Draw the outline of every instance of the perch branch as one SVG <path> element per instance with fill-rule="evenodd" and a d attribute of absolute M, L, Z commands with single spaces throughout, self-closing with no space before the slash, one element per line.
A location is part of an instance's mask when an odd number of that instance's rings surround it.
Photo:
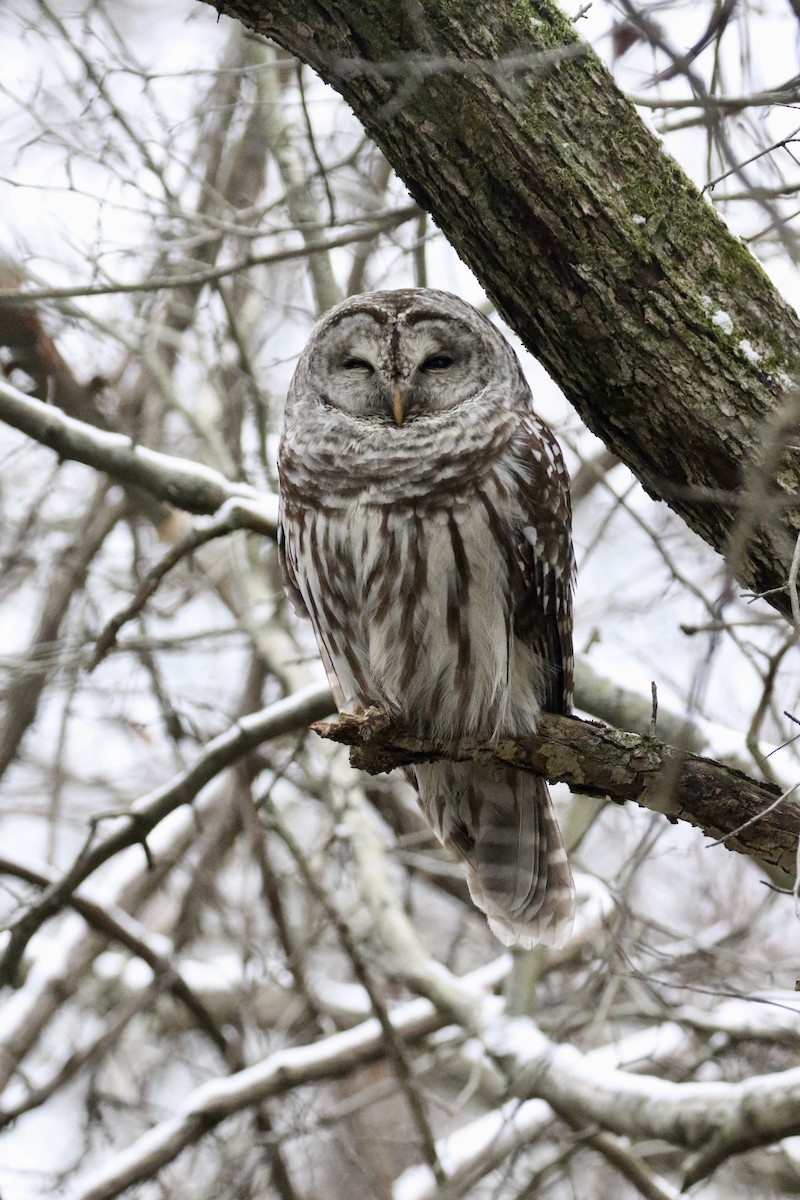
<path fill-rule="evenodd" d="M 619 804 L 629 800 L 666 816 L 671 821 L 686 820 L 714 839 L 724 838 L 726 846 L 793 875 L 800 827 L 800 807 L 785 793 L 785 803 L 776 803 L 783 795 L 777 786 L 756 781 L 739 770 L 646 737 L 573 718 L 542 713 L 537 733 L 520 739 L 505 738 L 495 742 L 460 742 L 456 748 L 408 736 L 393 726 L 383 714 L 369 714 L 365 717 L 343 716 L 336 724 L 318 723 L 311 727 L 321 736 L 350 746 L 353 765 L 374 775 L 401 766 L 444 758 L 456 761 L 475 760 L 510 765 L 564 784 L 585 795 L 606 796 Z"/>

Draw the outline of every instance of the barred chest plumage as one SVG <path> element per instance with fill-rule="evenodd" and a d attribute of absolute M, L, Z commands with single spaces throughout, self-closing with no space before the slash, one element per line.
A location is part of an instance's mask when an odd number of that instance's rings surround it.
<path fill-rule="evenodd" d="M 439 505 L 377 504 L 358 496 L 341 503 L 318 504 L 288 522 L 287 559 L 304 562 L 304 572 L 297 571 L 303 601 L 324 641 L 347 711 L 378 704 L 411 728 L 433 737 L 454 738 L 531 731 L 540 710 L 541 681 L 545 669 L 532 649 L 516 638 L 509 598 L 516 592 L 508 575 L 517 570 L 507 508 L 514 504 L 513 485 L 498 469 L 463 494 L 451 493 Z"/>

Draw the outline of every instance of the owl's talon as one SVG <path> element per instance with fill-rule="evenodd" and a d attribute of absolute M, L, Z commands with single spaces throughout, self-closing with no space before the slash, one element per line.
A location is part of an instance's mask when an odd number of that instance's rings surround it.
<path fill-rule="evenodd" d="M 355 704 L 345 712 L 340 713 L 339 724 L 358 728 L 359 741 L 365 743 L 370 741 L 390 724 L 390 718 L 386 710 L 379 706 L 375 705 L 362 706 Z"/>
<path fill-rule="evenodd" d="M 309 727 L 320 736 L 324 738 L 350 745 L 354 744 L 354 733 L 358 742 L 366 745 L 390 725 L 390 718 L 386 711 L 378 706 L 363 707 L 354 705 L 352 709 L 341 712 L 336 721 L 331 722 L 323 721 L 315 722 Z"/>
<path fill-rule="evenodd" d="M 345 723 L 340 718 L 333 722 L 323 721 L 317 721 L 310 724 L 309 729 L 322 738 L 337 741 L 343 740 L 336 735 L 345 727 Z"/>
<path fill-rule="evenodd" d="M 386 710 L 377 705 L 370 705 L 359 714 L 359 718 L 362 723 L 361 741 L 367 743 L 384 730 L 390 725 L 390 718 Z"/>

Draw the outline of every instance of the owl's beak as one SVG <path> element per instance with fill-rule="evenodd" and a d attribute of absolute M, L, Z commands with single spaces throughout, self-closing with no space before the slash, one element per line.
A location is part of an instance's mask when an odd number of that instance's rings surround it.
<path fill-rule="evenodd" d="M 394 383 L 392 389 L 392 411 L 396 425 L 399 427 L 403 424 L 405 413 L 405 399 L 404 390 L 398 383 Z"/>

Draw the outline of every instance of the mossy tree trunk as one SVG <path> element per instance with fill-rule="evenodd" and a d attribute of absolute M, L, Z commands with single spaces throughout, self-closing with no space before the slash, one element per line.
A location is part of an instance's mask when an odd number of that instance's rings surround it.
<path fill-rule="evenodd" d="M 797 406 L 790 381 L 800 378 L 800 323 L 757 263 L 658 144 L 593 52 L 579 40 L 562 10 L 545 0 L 221 0 L 214 7 L 275 40 L 306 62 L 342 94 L 408 186 L 481 281 L 500 311 L 565 392 L 589 427 L 627 463 L 653 496 L 664 499 L 711 545 L 727 556 L 736 578 L 758 591 L 783 589 L 769 598 L 784 613 L 789 607 L 785 586 L 800 521 L 798 502 Z"/>

